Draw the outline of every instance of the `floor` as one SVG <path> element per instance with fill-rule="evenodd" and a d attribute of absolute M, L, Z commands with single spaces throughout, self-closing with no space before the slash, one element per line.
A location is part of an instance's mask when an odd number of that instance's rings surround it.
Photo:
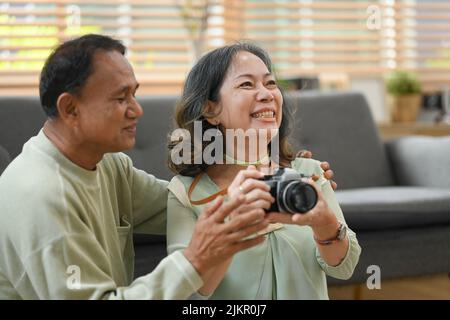
<path fill-rule="evenodd" d="M 381 283 L 381 288 L 369 290 L 365 284 L 363 284 L 358 287 L 354 285 L 333 287 L 329 287 L 329 295 L 330 299 L 343 300 L 359 298 L 365 300 L 377 300 L 381 299 L 388 300 L 394 299 L 399 300 L 414 300 L 418 299 L 429 300 L 450 300 L 450 274 L 439 274 L 439 275 L 389 280 Z"/>

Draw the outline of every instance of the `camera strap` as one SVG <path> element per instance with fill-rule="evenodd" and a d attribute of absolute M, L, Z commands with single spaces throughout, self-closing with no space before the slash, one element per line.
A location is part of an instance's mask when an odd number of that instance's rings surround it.
<path fill-rule="evenodd" d="M 223 195 L 227 195 L 227 188 L 225 188 L 203 199 L 197 200 L 192 200 L 192 193 L 200 180 L 203 174 L 204 173 L 199 173 L 194 179 L 189 188 L 188 192 L 188 196 L 189 200 L 192 205 L 202 205 L 210 202 L 216 199 L 218 196 Z"/>
<path fill-rule="evenodd" d="M 227 188 L 226 188 L 207 197 L 203 199 L 197 200 L 192 200 L 192 193 L 196 186 L 200 180 L 203 174 L 203 172 L 195 177 L 189 188 L 188 193 L 188 198 L 192 206 L 193 205 L 202 205 L 210 202 L 217 198 L 220 195 L 226 195 L 227 193 Z M 264 229 L 247 238 L 250 238 L 271 233 L 272 232 L 280 229 L 284 227 L 285 226 L 281 223 L 271 223 Z"/>

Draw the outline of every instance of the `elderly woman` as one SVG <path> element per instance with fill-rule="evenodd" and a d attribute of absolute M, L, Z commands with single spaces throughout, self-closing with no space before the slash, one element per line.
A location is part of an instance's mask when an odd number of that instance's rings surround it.
<path fill-rule="evenodd" d="M 350 278 L 358 261 L 361 249 L 354 233 L 348 228 L 329 181 L 325 177 L 318 161 L 311 159 L 296 158 L 289 147 L 288 138 L 291 115 L 273 73 L 270 58 L 260 47 L 247 43 L 238 43 L 214 50 L 202 57 L 190 72 L 185 83 L 183 94 L 177 109 L 176 119 L 179 127 L 189 133 L 182 139 L 173 139 L 169 145 L 172 155 L 169 164 L 172 170 L 177 173 L 169 185 L 168 212 L 168 252 L 184 249 L 189 243 L 195 223 L 205 205 L 219 196 L 228 197 L 243 193 L 249 207 L 268 209 L 279 208 L 279 199 L 274 199 L 267 184 L 254 174 L 255 170 L 268 173 L 279 167 L 290 168 L 306 176 L 319 176 L 317 182 L 310 179 L 305 182 L 315 191 L 316 199 L 306 212 L 268 212 L 266 218 L 270 223 L 265 231 L 266 239 L 262 244 L 239 253 L 218 268 L 216 274 L 211 274 L 209 284 L 212 299 L 328 299 L 326 275 L 341 279 Z M 199 153 L 204 156 L 209 144 L 204 141 L 188 141 L 188 137 L 203 137 L 206 131 L 214 128 L 218 130 L 216 138 L 223 138 L 224 155 L 220 153 L 221 147 L 210 153 L 215 157 L 214 161 L 195 161 Z M 244 143 L 237 144 L 237 135 L 227 135 L 229 130 L 240 132 L 257 131 L 256 148 L 249 137 L 244 137 Z M 174 161 L 174 150 L 180 150 L 180 146 L 189 147 L 190 161 Z M 251 191 L 244 182 L 245 172 L 256 178 Z M 200 135 L 194 133 L 200 126 L 202 131 Z M 223 271 L 228 269 L 222 280 Z"/>

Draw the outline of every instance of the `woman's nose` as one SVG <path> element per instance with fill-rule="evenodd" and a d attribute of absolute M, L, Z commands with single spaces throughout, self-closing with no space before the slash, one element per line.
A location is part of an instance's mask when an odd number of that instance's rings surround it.
<path fill-rule="evenodd" d="M 269 102 L 274 100 L 274 96 L 270 90 L 264 86 L 262 84 L 259 89 L 257 95 L 257 99 L 258 101 L 262 101 Z"/>

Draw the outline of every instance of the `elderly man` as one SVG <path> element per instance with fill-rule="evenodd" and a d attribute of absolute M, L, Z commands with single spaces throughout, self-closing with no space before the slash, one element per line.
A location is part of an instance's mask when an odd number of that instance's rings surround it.
<path fill-rule="evenodd" d="M 226 216 L 231 214 L 245 202 L 245 196 L 241 195 L 225 203 L 220 200 L 204 211 L 188 248 L 183 252 L 176 252 L 163 259 L 153 272 L 133 281 L 133 231 L 160 234 L 165 233 L 166 221 L 167 183 L 133 167 L 130 158 L 119 152 L 134 147 L 137 121 L 144 111 L 134 98 L 138 85 L 133 70 L 124 55 L 126 49 L 119 41 L 100 35 L 87 35 L 60 45 L 49 57 L 41 73 L 40 86 L 41 103 L 48 117 L 41 131 L 25 144 L 22 152 L 8 167 L 0 178 L 0 299 L 182 299 L 210 294 L 213 288 L 207 285 L 209 273 L 218 265 L 228 260 L 237 252 L 258 244 L 263 240 L 262 236 L 247 240 L 248 236 L 266 227 L 263 210 L 249 210 L 240 214 L 230 223 L 223 223 Z M 247 173 L 242 174 L 243 179 L 258 178 L 257 174 Z"/>

